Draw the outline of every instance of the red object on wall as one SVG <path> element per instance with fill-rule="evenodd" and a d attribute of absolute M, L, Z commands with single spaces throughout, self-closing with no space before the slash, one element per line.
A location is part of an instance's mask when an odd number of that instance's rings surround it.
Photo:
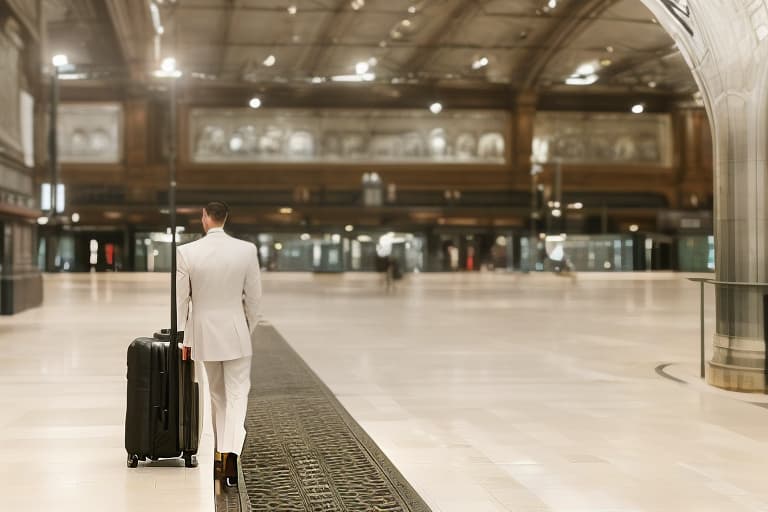
<path fill-rule="evenodd" d="M 115 248 L 114 244 L 106 244 L 105 247 L 105 256 L 106 264 L 110 266 L 114 265 L 114 254 Z"/>

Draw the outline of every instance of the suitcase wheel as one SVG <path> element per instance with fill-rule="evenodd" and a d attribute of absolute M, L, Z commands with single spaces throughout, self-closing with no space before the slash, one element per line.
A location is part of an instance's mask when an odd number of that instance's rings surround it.
<path fill-rule="evenodd" d="M 187 468 L 194 468 L 198 466 L 197 457 L 193 454 L 188 452 L 184 452 L 183 455 L 184 460 L 186 469 Z"/>
<path fill-rule="evenodd" d="M 139 459 L 138 455 L 134 454 L 129 454 L 127 460 L 127 467 L 130 468 L 137 468 Z"/>

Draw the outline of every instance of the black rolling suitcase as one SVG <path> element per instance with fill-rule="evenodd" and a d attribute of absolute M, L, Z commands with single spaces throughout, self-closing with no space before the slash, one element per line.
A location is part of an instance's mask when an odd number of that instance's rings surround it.
<path fill-rule="evenodd" d="M 178 345 L 183 341 L 183 332 L 177 332 L 176 285 L 176 236 L 172 238 L 171 293 L 171 328 L 163 330 L 152 337 L 137 338 L 130 345 L 127 352 L 127 400 L 125 430 L 125 446 L 128 456 L 127 463 L 129 467 L 136 467 L 139 460 L 153 460 L 182 457 L 187 468 L 197 466 L 196 455 L 198 448 L 200 427 L 199 388 L 195 379 L 194 364 L 193 360 L 182 360 L 182 352 Z M 176 234 L 175 181 L 175 157 L 170 158 L 170 210 L 171 232 Z"/>
<path fill-rule="evenodd" d="M 195 467 L 199 438 L 199 388 L 194 379 L 194 362 L 189 360 L 183 361 L 177 343 L 170 343 L 172 337 L 180 341 L 182 333 L 174 337 L 169 330 L 163 330 L 152 338 L 144 337 L 135 339 L 128 348 L 127 399 L 125 441 L 129 467 L 136 467 L 139 460 L 183 457 L 187 467 Z"/>

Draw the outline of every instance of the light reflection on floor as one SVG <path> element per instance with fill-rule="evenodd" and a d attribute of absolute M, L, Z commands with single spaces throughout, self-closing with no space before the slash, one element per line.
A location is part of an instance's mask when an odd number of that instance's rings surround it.
<path fill-rule="evenodd" d="M 768 492 L 762 475 L 768 452 L 768 410 L 690 385 L 679 385 L 653 372 L 660 363 L 673 362 L 678 373 L 696 374 L 698 361 L 698 287 L 675 274 L 580 274 L 575 281 L 547 275 L 525 276 L 480 274 L 410 276 L 394 294 L 385 294 L 376 275 L 266 274 L 265 314 L 332 389 L 348 409 L 437 512 L 528 511 L 748 511 L 768 508 Z M 0 442 L 3 506 L 29 508 L 32 498 L 49 508 L 87 510 L 92 503 L 110 503 L 111 510 L 211 510 L 213 501 L 206 456 L 201 458 L 201 469 L 145 468 L 133 472 L 124 467 L 123 439 L 125 348 L 132 338 L 165 325 L 167 310 L 165 275 L 54 276 L 46 280 L 46 307 L 0 321 Z M 204 437 L 203 453 L 211 450 L 209 433 Z"/>

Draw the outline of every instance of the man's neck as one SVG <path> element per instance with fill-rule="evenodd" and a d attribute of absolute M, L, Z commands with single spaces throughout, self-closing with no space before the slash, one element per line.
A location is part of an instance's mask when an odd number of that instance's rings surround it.
<path fill-rule="evenodd" d="M 224 230 L 223 226 L 214 226 L 210 228 L 209 228 L 207 232 L 207 234 L 219 232 L 223 232 Z"/>

